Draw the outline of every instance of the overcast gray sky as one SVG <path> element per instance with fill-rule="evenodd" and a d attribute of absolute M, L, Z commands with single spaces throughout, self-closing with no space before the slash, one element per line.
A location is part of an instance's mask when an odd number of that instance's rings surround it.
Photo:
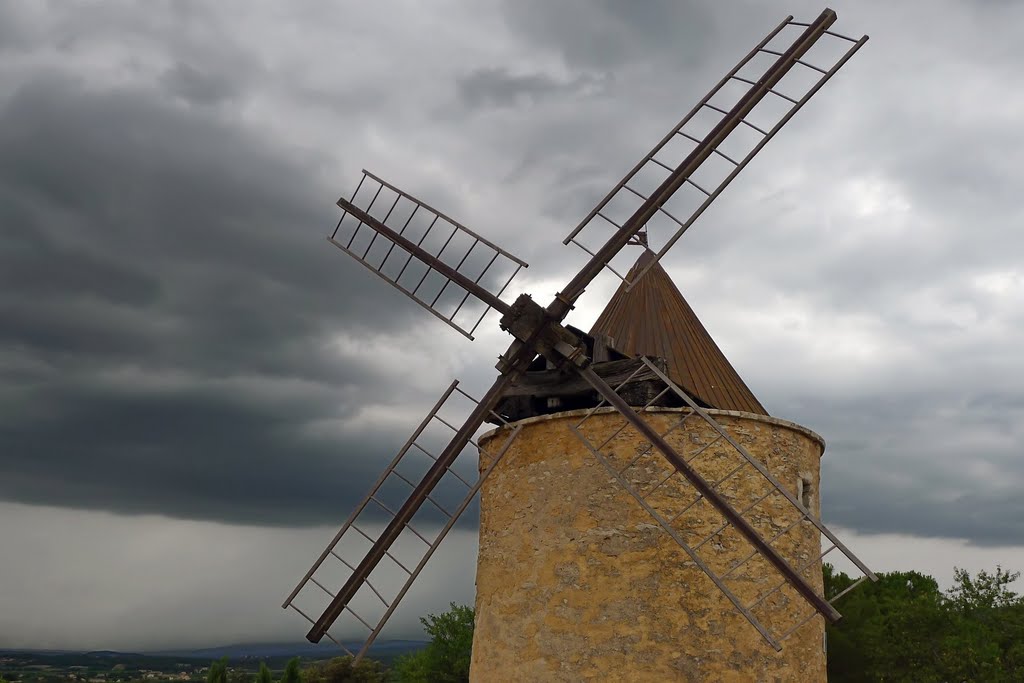
<path fill-rule="evenodd" d="M 368 3 L 0 2 L 0 647 L 152 647 L 301 638 L 306 625 L 278 608 L 281 599 L 452 377 L 482 390 L 506 341 L 492 316 L 471 343 L 414 306 L 324 241 L 337 216 L 336 201 L 367 167 L 531 262 L 516 286 L 546 300 L 584 259 L 560 240 L 590 208 L 786 12 L 810 21 L 823 7 L 809 2 L 502 2 Z M 823 514 L 876 569 L 916 568 L 947 579 L 953 566 L 1024 568 L 1024 354 L 1024 216 L 1019 199 L 1024 150 L 1023 4 L 944 1 L 839 5 L 839 32 L 872 35 L 869 43 L 785 128 L 672 251 L 664 264 L 730 360 L 771 413 L 816 429 L 829 443 L 823 462 Z M 457 530 L 396 619 L 392 637 L 415 633 L 415 615 L 472 597 L 475 531 Z M 586 328 L 616 285 L 606 276 L 589 291 L 569 322 Z"/>

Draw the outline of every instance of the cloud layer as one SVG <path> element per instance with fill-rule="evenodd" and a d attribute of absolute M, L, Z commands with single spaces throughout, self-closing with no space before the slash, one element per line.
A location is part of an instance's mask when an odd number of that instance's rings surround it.
<path fill-rule="evenodd" d="M 366 166 L 532 262 L 520 285 L 545 298 L 584 260 L 559 240 L 627 169 L 780 17 L 761 4 L 641 3 L 443 3 L 426 12 L 414 2 L 390 10 L 316 5 L 271 9 L 240 3 L 153 3 L 145 8 L 116 1 L 88 11 L 76 5 L 6 4 L 0 14 L 0 499 L 11 501 L 234 523 L 306 526 L 337 521 L 351 505 L 454 374 L 483 387 L 503 340 L 495 329 L 470 346 L 323 243 L 337 216 L 333 204 Z M 1022 442 L 1024 294 L 1022 210 L 1016 196 L 1024 143 L 1018 124 L 1024 110 L 1016 39 L 1000 29 L 1024 18 L 1016 4 L 949 2 L 940 9 L 868 3 L 841 12 L 840 31 L 871 33 L 872 41 L 764 151 L 671 254 L 665 264 L 728 356 L 772 414 L 804 423 L 826 436 L 823 497 L 827 519 L 860 532 L 959 538 L 978 544 L 1014 544 L 1024 535 Z M 615 284 L 608 278 L 594 286 L 571 321 L 582 326 L 594 318 Z M 812 18 L 821 8 L 800 3 L 797 18 Z"/>

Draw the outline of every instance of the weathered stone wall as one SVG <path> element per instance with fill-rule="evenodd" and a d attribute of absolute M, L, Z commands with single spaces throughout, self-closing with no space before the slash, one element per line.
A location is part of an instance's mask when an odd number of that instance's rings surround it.
<path fill-rule="evenodd" d="M 613 478 L 570 430 L 583 413 L 576 411 L 523 420 L 524 428 L 482 489 L 475 632 L 471 673 L 472 681 L 733 681 L 802 682 L 826 680 L 822 618 L 815 617 L 796 630 L 776 653 L 684 552 Z M 820 437 L 792 423 L 745 413 L 709 411 L 794 494 L 804 479 L 813 513 L 818 511 Z M 740 456 L 702 420 L 694 416 L 666 438 L 688 459 L 705 448 L 691 463 L 708 481 L 718 481 L 740 463 Z M 795 566 L 805 565 L 808 580 L 821 591 L 820 537 L 809 523 L 802 521 L 772 544 Z M 773 630 L 782 633 L 813 609 L 786 585 L 752 611 Z M 733 571 L 728 586 L 747 604 L 783 580 L 759 555 Z M 766 539 L 774 537 L 798 516 L 793 506 L 780 495 L 771 495 L 744 515 Z M 700 548 L 701 557 L 722 574 L 753 548 L 730 527 Z M 748 465 L 721 484 L 719 490 L 740 510 L 768 491 L 764 478 Z M 692 546 L 715 531 L 723 519 L 703 500 L 681 516 L 673 525 Z M 678 473 L 655 489 L 648 501 L 669 519 L 697 496 Z M 623 476 L 646 493 L 673 471 L 656 451 L 641 457 Z M 647 445 L 628 427 L 603 449 L 622 470 Z M 598 413 L 583 427 L 594 442 L 605 441 L 623 422 L 616 413 Z M 679 421 L 685 410 L 665 409 L 648 416 L 661 433 Z M 485 467 L 504 439 L 504 429 L 483 437 L 480 467 Z"/>

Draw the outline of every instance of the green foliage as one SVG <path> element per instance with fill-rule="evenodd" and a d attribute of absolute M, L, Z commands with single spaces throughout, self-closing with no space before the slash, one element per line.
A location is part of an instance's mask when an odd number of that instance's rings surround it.
<path fill-rule="evenodd" d="M 303 683 L 303 678 L 300 667 L 300 657 L 294 657 L 287 662 L 282 679 L 280 683 Z"/>
<path fill-rule="evenodd" d="M 394 664 L 395 679 L 403 683 L 459 683 L 468 682 L 473 635 L 474 615 L 472 607 L 450 603 L 450 610 L 439 615 L 430 615 L 420 620 L 431 640 L 427 647 L 415 653 L 399 657 Z"/>
<path fill-rule="evenodd" d="M 383 683 L 386 679 L 383 667 L 380 662 L 363 658 L 358 664 L 353 665 L 353 658 L 349 656 L 334 658 L 328 661 L 315 664 L 304 672 L 305 683 Z"/>
<path fill-rule="evenodd" d="M 1019 575 L 997 569 L 993 575 L 982 570 L 975 578 L 963 570 L 955 569 L 955 585 L 946 593 L 941 592 L 934 578 L 915 572 L 896 572 L 880 574 L 878 583 L 865 583 L 842 598 L 836 605 L 845 617 L 840 623 L 828 628 L 828 672 L 831 683 L 869 681 L 935 683 L 946 681 L 1022 681 L 1024 675 L 1024 601 L 1008 587 Z M 850 585 L 853 580 L 825 565 L 826 595 L 835 595 Z"/>
<path fill-rule="evenodd" d="M 225 657 L 210 664 L 207 676 L 207 683 L 227 683 L 228 679 L 227 674 L 227 658 Z"/>
<path fill-rule="evenodd" d="M 273 678 L 270 670 L 263 661 L 262 663 L 261 661 L 258 673 L 255 679 L 256 683 L 273 683 Z"/>

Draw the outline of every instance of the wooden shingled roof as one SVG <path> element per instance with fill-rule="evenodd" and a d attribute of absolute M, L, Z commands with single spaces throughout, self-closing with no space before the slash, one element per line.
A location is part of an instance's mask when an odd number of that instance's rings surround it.
<path fill-rule="evenodd" d="M 646 355 L 664 358 L 667 362 L 669 376 L 694 397 L 715 408 L 742 411 L 764 415 L 768 414 L 723 354 L 661 265 L 657 263 L 628 292 L 624 282 L 613 296 L 591 330 L 591 335 L 605 335 L 612 338 L 614 348 L 628 355 Z M 646 249 L 626 277 L 629 281 L 654 257 L 654 253 Z"/>

